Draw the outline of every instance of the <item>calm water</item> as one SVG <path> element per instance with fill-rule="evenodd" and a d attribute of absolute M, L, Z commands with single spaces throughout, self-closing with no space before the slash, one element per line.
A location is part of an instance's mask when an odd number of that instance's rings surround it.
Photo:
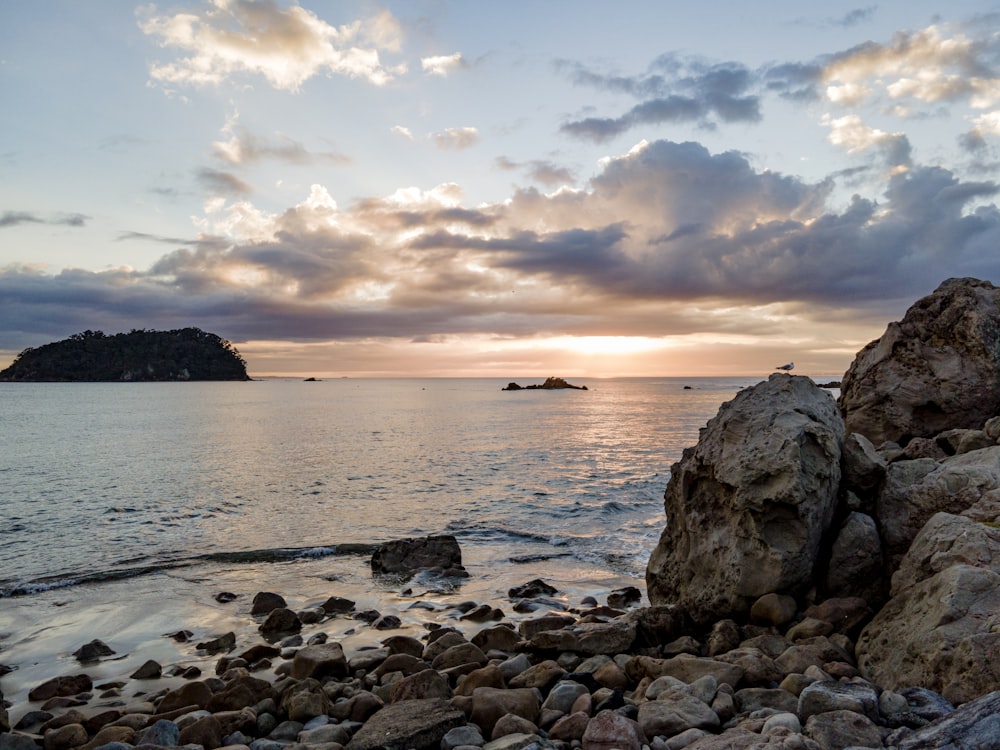
<path fill-rule="evenodd" d="M 126 681 L 126 700 L 147 688 L 127 676 L 147 660 L 212 672 L 214 656 L 196 650 L 195 643 L 232 631 L 243 648 L 261 640 L 250 606 L 254 592 L 280 591 L 296 611 L 336 594 L 357 601 L 357 607 L 400 616 L 402 633 L 418 636 L 435 623 L 469 628 L 456 618 L 461 601 L 490 602 L 516 621 L 507 589 L 539 576 L 555 586 L 554 607 L 565 608 L 623 585 L 643 586 L 645 564 L 663 526 L 662 497 L 672 465 L 724 402 L 755 379 L 658 379 L 579 380 L 591 390 L 502 392 L 503 381 L 489 379 L 266 381 L 243 383 L 115 384 L 0 384 L 0 664 L 14 669 L 0 679 L 14 721 L 36 706 L 26 700 L 29 689 L 54 676 L 80 671 L 72 652 L 96 637 L 110 644 L 116 656 L 85 668 L 95 681 Z M 469 577 L 449 584 L 419 577 L 407 583 L 372 579 L 368 555 L 344 547 L 444 531 L 458 537 Z M 348 617 L 310 626 L 339 641 L 350 656 L 384 636 Z M 182 628 L 195 633 L 187 645 L 162 636 Z M 221 590 L 238 595 L 230 604 L 214 599 Z"/>
<path fill-rule="evenodd" d="M 335 556 L 340 545 L 443 532 L 456 534 L 464 551 L 491 568 L 547 559 L 590 563 L 622 575 L 640 577 L 662 525 L 662 496 L 672 464 L 722 403 L 754 379 L 661 379 L 582 380 L 591 390 L 501 392 L 502 381 L 484 379 L 264 381 L 245 383 L 63 384 L 0 384 L 0 597 L 30 596 L 45 590 L 227 560 L 258 568 L 298 558 Z"/>

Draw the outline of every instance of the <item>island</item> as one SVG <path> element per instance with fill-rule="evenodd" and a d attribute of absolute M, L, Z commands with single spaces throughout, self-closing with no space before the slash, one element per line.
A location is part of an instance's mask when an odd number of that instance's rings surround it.
<path fill-rule="evenodd" d="M 230 342 L 212 333 L 191 327 L 168 331 L 138 330 L 110 335 L 90 330 L 75 334 L 64 340 L 22 350 L 10 366 L 0 372 L 0 382 L 125 382 L 148 381 L 248 381 L 246 362 Z"/>
<path fill-rule="evenodd" d="M 543 384 L 537 384 L 522 386 L 515 382 L 511 382 L 505 387 L 500 390 L 507 391 L 514 391 L 534 389 L 543 389 L 547 390 L 562 389 L 588 390 L 587 386 L 580 386 L 572 385 L 562 378 L 556 377 L 548 377 Z"/>

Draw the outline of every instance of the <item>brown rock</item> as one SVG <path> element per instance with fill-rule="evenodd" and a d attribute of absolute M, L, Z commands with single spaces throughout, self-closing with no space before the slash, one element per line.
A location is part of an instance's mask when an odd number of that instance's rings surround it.
<path fill-rule="evenodd" d="M 222 745 L 222 727 L 216 716 L 210 715 L 198 719 L 180 731 L 180 745 L 200 745 L 206 750 L 214 750 Z"/>
<path fill-rule="evenodd" d="M 201 709 L 206 708 L 213 695 L 211 689 L 204 683 L 200 681 L 186 683 L 164 695 L 157 707 L 158 713 L 165 714 L 181 708 L 194 705 Z"/>
<path fill-rule="evenodd" d="M 261 615 L 268 614 L 275 609 L 288 607 L 284 598 L 278 594 L 271 592 L 259 592 L 254 597 L 251 610 L 251 615 Z"/>
<path fill-rule="evenodd" d="M 511 653 L 517 649 L 522 639 L 513 628 L 503 625 L 497 625 L 480 630 L 472 637 L 471 642 L 477 646 L 484 652 L 495 650 Z"/>
<path fill-rule="evenodd" d="M 404 701 L 386 706 L 370 717 L 363 727 L 356 732 L 345 750 L 377 750 L 382 747 L 391 750 L 406 750 L 411 747 L 417 750 L 438 750 L 441 740 L 448 731 L 464 724 L 466 720 L 463 713 L 450 707 L 447 702 L 439 699 Z"/>
<path fill-rule="evenodd" d="M 555 660 L 546 660 L 538 664 L 532 666 L 509 680 L 508 683 L 511 688 L 537 688 L 546 691 L 567 673 Z"/>
<path fill-rule="evenodd" d="M 505 684 L 503 674 L 499 667 L 494 664 L 487 664 L 486 666 L 468 673 L 459 681 L 455 691 L 455 695 L 471 696 L 476 688 L 483 687 L 504 688 Z"/>
<path fill-rule="evenodd" d="M 797 604 L 793 597 L 772 592 L 764 595 L 755 601 L 750 610 L 750 618 L 752 623 L 765 625 L 780 626 L 793 620 L 797 611 Z"/>
<path fill-rule="evenodd" d="M 224 689 L 214 694 L 206 705 L 206 709 L 214 713 L 222 711 L 237 711 L 248 706 L 253 706 L 268 698 L 276 698 L 275 692 L 270 683 L 264 680 L 248 676 L 244 676 L 235 679 L 228 683 Z"/>
<path fill-rule="evenodd" d="M 549 739 L 569 742 L 582 739 L 590 722 L 590 716 L 584 712 L 576 712 L 563 717 L 554 724 L 549 731 Z"/>
<path fill-rule="evenodd" d="M 301 630 L 302 624 L 297 615 L 289 609 L 280 607 L 271 610 L 264 622 L 261 625 L 259 629 L 264 635 L 273 637 L 281 634 L 296 633 Z"/>
<path fill-rule="evenodd" d="M 88 742 L 89 738 L 85 729 L 81 724 L 73 723 L 45 733 L 44 740 L 44 750 L 69 750 L 72 748 L 80 747 Z"/>
<path fill-rule="evenodd" d="M 433 670 L 446 670 L 464 664 L 475 663 L 481 666 L 486 664 L 488 660 L 482 650 L 477 646 L 469 642 L 463 642 L 450 647 L 435 657 L 432 663 Z"/>
<path fill-rule="evenodd" d="M 496 722 L 506 714 L 514 714 L 533 722 L 538 719 L 541 702 L 537 691 L 530 688 L 499 689 L 487 687 L 482 687 L 475 690 L 472 697 L 473 704 L 471 718 L 483 731 L 484 735 L 491 736 Z"/>
<path fill-rule="evenodd" d="M 281 708 L 291 721 L 298 721 L 304 723 L 317 716 L 325 715 L 329 712 L 331 705 L 321 683 L 313 678 L 307 678 L 289 687 L 281 694 Z"/>
<path fill-rule="evenodd" d="M 646 742 L 646 737 L 637 722 L 611 710 L 605 710 L 600 712 L 593 718 L 589 722 L 582 738 L 582 750 L 640 750 Z"/>
<path fill-rule="evenodd" d="M 136 733 L 133 728 L 122 726 L 105 726 L 99 730 L 87 744 L 83 746 L 86 750 L 99 747 L 112 742 L 119 742 L 129 744 L 135 744 Z"/>
<path fill-rule="evenodd" d="M 335 703 L 330 710 L 330 715 L 340 721 L 364 722 L 385 705 L 379 697 L 368 691 L 361 691 L 345 701 Z"/>
<path fill-rule="evenodd" d="M 494 726 L 491 736 L 491 740 L 496 740 L 502 737 L 515 734 L 526 735 L 532 735 L 538 732 L 538 727 L 535 723 L 515 714 L 509 713 L 499 718 Z"/>
<path fill-rule="evenodd" d="M 341 645 L 335 642 L 328 642 L 320 645 L 306 646 L 298 650 L 293 658 L 290 675 L 294 679 L 302 680 L 311 677 L 317 679 L 321 679 L 328 676 L 340 679 L 348 675 L 348 664 Z"/>
<path fill-rule="evenodd" d="M 28 697 L 30 701 L 44 701 L 57 696 L 71 696 L 92 690 L 93 685 L 90 677 L 84 673 L 70 676 L 62 676 L 51 679 L 37 686 L 29 691 Z"/>
<path fill-rule="evenodd" d="M 391 703 L 407 700 L 434 698 L 450 699 L 453 695 L 447 679 L 435 669 L 428 669 L 398 680 L 391 684 L 389 694 Z"/>

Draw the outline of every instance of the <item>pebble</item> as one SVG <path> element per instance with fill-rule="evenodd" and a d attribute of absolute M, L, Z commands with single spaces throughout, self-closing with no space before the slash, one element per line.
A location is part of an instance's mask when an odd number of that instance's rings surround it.
<path fill-rule="evenodd" d="M 816 618 L 788 618 L 788 600 L 774 597 L 754 615 L 769 626 L 740 626 L 731 620 L 719 621 L 704 645 L 689 634 L 639 653 L 595 654 L 533 650 L 521 640 L 553 629 L 578 627 L 578 616 L 551 610 L 520 622 L 518 629 L 484 616 L 500 609 L 470 601 L 449 611 L 479 616 L 462 619 L 463 626 L 428 628 L 422 639 L 403 633 L 376 640 L 379 627 L 402 628 L 412 624 L 395 615 L 381 615 L 373 610 L 353 614 L 373 635 L 371 646 L 356 648 L 348 660 L 340 643 L 325 632 L 284 634 L 278 645 L 246 643 L 238 657 L 222 656 L 215 665 L 219 676 L 203 678 L 198 667 L 174 665 L 167 671 L 188 681 L 137 696 L 136 681 L 155 685 L 163 667 L 151 660 L 132 673 L 131 682 L 108 683 L 100 688 L 131 696 L 128 706 L 90 721 L 69 705 L 93 702 L 89 676 L 81 675 L 51 679 L 31 691 L 37 702 L 52 701 L 50 711 L 26 711 L 12 732 L 0 735 L 0 750 L 39 750 L 28 730 L 41 733 L 43 750 L 67 750 L 99 740 L 105 750 L 128 750 L 140 743 L 170 748 L 188 740 L 232 750 L 328 750 L 348 746 L 369 750 L 355 739 L 388 705 L 411 709 L 425 702 L 438 707 L 398 721 L 423 720 L 441 714 L 421 730 L 436 737 L 427 745 L 442 749 L 516 750 L 520 748 L 677 750 L 726 735 L 755 738 L 758 745 L 807 748 L 842 741 L 869 742 L 899 726 L 902 733 L 955 711 L 940 695 L 921 687 L 882 691 L 858 677 L 851 641 Z M 322 619 L 332 609 L 346 609 L 340 600 L 294 613 L 268 597 L 266 616 L 311 622 L 308 611 Z M 235 651 L 236 636 L 231 633 L 196 645 L 201 652 Z M 632 607 L 632 591 L 612 592 L 612 603 Z M 620 616 L 597 608 L 586 622 L 605 622 Z M 533 581 L 521 595 L 550 596 L 547 588 Z M 539 639 L 543 643 L 559 643 L 559 633 Z M 251 664 L 267 682 L 250 676 Z"/>

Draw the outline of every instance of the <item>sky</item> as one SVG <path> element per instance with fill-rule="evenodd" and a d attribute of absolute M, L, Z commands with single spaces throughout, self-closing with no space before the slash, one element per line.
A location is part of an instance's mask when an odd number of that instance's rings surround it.
<path fill-rule="evenodd" d="M 255 376 L 403 376 L 564 377 L 765 375 L 790 360 L 802 374 L 842 375 L 858 350 L 946 278 L 970 276 L 1000 282 L 1000 1 L 904 0 L 877 3 L 564 1 L 526 2 L 213 0 L 157 3 L 39 0 L 0 7 L 0 368 L 23 350 L 87 330 L 202 328 L 234 342 Z"/>

